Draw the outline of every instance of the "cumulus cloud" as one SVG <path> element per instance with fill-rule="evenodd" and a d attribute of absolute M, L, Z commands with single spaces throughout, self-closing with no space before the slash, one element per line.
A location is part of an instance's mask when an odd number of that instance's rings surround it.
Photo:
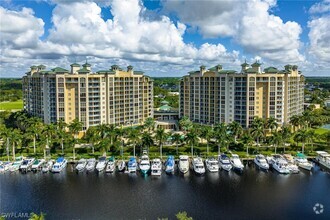
<path fill-rule="evenodd" d="M 257 55 L 275 62 L 282 62 L 284 57 L 292 63 L 300 62 L 304 60 L 304 56 L 299 51 L 301 44 L 299 37 L 302 31 L 300 25 L 296 22 L 292 21 L 284 22 L 280 17 L 270 14 L 269 10 L 276 5 L 276 0 L 265 0 L 243 1 L 239 2 L 239 4 L 235 1 L 214 1 L 210 0 L 202 1 L 187 0 L 183 1 L 162 1 L 167 12 L 174 11 L 181 21 L 197 29 L 203 37 L 209 38 L 216 37 L 232 37 L 238 44 L 242 46 L 245 51 L 253 55 Z"/>
<path fill-rule="evenodd" d="M 312 14 L 318 14 L 323 13 L 330 12 L 330 0 L 324 0 L 323 2 L 319 2 L 314 4 L 309 10 L 309 13 Z"/>

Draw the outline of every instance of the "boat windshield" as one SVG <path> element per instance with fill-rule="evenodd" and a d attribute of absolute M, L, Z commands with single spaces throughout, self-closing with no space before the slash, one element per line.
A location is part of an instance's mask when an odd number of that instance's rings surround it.
<path fill-rule="evenodd" d="M 186 159 L 180 159 L 180 161 L 185 162 L 188 160 Z"/>

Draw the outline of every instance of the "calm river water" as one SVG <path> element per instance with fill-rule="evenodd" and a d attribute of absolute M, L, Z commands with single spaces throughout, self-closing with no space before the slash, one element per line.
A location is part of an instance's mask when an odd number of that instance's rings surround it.
<path fill-rule="evenodd" d="M 127 174 L 123 173 L 107 174 L 76 174 L 69 165 L 66 172 L 59 174 L 28 173 L 24 175 L 19 173 L 13 174 L 8 173 L 0 175 L 0 214 L 13 213 L 18 217 L 19 213 L 42 212 L 46 213 L 46 219 L 153 219 L 162 218 L 175 219 L 175 214 L 181 211 L 185 211 L 195 219 L 330 219 L 330 174 L 321 171 L 318 167 L 311 173 L 302 171 L 298 174 L 286 175 L 279 175 L 274 170 L 267 173 L 257 170 L 253 165 L 249 165 L 241 175 L 234 172 L 219 171 L 219 173 L 208 173 L 204 176 L 197 176 L 191 173 L 185 176 L 177 174 L 170 176 L 164 174 L 160 177 L 143 177 L 139 174 Z M 323 205 L 323 213 L 316 215 L 312 208 L 318 203 Z"/>

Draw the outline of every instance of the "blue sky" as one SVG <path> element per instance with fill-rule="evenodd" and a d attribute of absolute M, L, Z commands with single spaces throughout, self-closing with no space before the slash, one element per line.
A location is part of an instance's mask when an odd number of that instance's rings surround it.
<path fill-rule="evenodd" d="M 31 65 L 43 64 L 50 68 L 60 66 L 68 69 L 70 64 L 75 61 L 82 63 L 87 59 L 92 64 L 93 70 L 107 69 L 115 63 L 123 67 L 132 64 L 136 70 L 142 70 L 151 76 L 181 76 L 203 64 L 210 67 L 221 63 L 225 69 L 240 70 L 240 64 L 246 59 L 250 64 L 257 59 L 263 63 L 263 67 L 272 66 L 282 69 L 285 64 L 296 64 L 306 76 L 330 76 L 330 0 L 310 1 L 294 1 L 259 0 L 243 1 L 216 0 L 208 1 L 184 0 L 178 1 L 100 0 L 29 0 L 25 1 L 3 0 L 0 4 L 1 59 L 0 68 L 1 77 L 22 77 Z"/>

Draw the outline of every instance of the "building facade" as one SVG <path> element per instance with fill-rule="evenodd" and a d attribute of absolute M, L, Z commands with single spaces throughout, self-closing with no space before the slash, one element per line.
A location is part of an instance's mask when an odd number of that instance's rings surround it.
<path fill-rule="evenodd" d="M 180 83 L 180 117 L 187 116 L 193 121 L 197 123 L 208 124 L 214 124 L 222 122 L 229 123 L 233 121 L 237 121 L 244 127 L 249 127 L 255 117 L 265 118 L 274 117 L 280 125 L 288 122 L 293 115 L 298 115 L 303 112 L 304 94 L 304 78 L 298 70 L 297 66 L 286 65 L 284 70 L 279 70 L 273 67 L 269 67 L 261 71 L 261 64 L 257 62 L 253 63 L 251 66 L 245 62 L 241 65 L 242 69 L 240 73 L 233 70 L 223 70 L 221 64 L 207 70 L 205 66 L 200 66 L 200 70 L 189 72 L 189 74 L 183 77 Z"/>
<path fill-rule="evenodd" d="M 45 123 L 57 122 L 62 119 L 68 124 L 76 118 L 83 123 L 83 130 L 85 130 L 90 126 L 102 124 L 129 125 L 135 125 L 143 123 L 146 118 L 153 117 L 153 81 L 150 77 L 146 76 L 140 71 L 134 71 L 132 66 L 128 66 L 126 71 L 122 70 L 116 65 L 111 66 L 111 69 L 92 72 L 91 65 L 86 62 L 82 67 L 78 63 L 71 64 L 71 71 L 57 67 L 48 71 L 44 65 L 36 66 L 32 66 L 30 71 L 23 78 L 23 91 L 24 109 L 32 115 L 42 118 Z"/>

